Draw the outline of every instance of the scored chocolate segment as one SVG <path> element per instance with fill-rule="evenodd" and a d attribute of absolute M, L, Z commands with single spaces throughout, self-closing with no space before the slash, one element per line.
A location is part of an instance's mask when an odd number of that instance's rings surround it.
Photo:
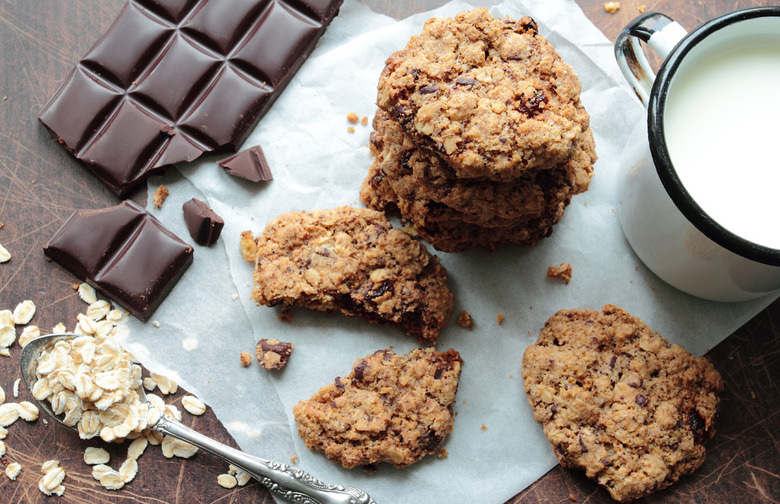
<path fill-rule="evenodd" d="M 142 320 L 148 319 L 192 262 L 193 248 L 177 237 L 153 216 L 132 201 L 127 201 L 106 209 L 75 211 L 44 248 L 44 254 L 57 262 L 82 280 L 87 280 L 105 295 Z"/>
<path fill-rule="evenodd" d="M 127 194 L 135 185 L 175 163 L 194 160 L 205 152 L 235 150 L 273 103 L 311 51 L 327 25 L 335 16 L 343 0 L 129 0 L 112 24 L 82 59 L 41 112 L 39 118 L 69 150 L 120 196 Z"/>

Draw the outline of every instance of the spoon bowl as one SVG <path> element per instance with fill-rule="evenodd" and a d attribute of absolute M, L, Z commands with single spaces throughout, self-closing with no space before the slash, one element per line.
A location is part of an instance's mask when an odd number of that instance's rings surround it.
<path fill-rule="evenodd" d="M 350 486 L 334 485 L 323 483 L 299 468 L 253 456 L 218 442 L 189 428 L 162 411 L 158 422 L 148 428 L 184 441 L 213 454 L 241 469 L 268 488 L 273 494 L 293 502 L 306 502 L 310 504 L 377 504 L 365 491 Z M 49 345 L 62 340 L 71 340 L 83 335 L 67 333 L 43 335 L 31 340 L 23 347 L 20 357 L 20 365 L 22 377 L 28 389 L 32 391 L 37 380 L 37 364 L 42 351 Z M 41 409 L 58 423 L 78 432 L 76 427 L 66 425 L 61 417 L 53 411 L 50 402 L 33 398 Z M 149 405 L 150 409 L 156 407 L 148 400 L 142 386 L 135 390 L 141 402 Z"/>

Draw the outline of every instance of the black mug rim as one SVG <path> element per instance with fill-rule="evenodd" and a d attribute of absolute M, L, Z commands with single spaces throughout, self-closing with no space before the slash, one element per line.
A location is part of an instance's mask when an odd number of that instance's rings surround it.
<path fill-rule="evenodd" d="M 648 106 L 648 138 L 653 161 L 662 184 L 672 200 L 685 217 L 702 233 L 721 246 L 734 253 L 751 260 L 773 266 L 780 266 L 780 250 L 752 242 L 741 237 L 728 230 L 714 220 L 697 204 L 683 185 L 673 166 L 667 147 L 664 134 L 663 112 L 671 79 L 688 53 L 702 40 L 711 34 L 733 23 L 761 17 L 780 16 L 780 6 L 769 6 L 740 10 L 723 15 L 704 24 L 687 34 L 675 47 L 663 62 L 654 82 L 650 95 Z"/>

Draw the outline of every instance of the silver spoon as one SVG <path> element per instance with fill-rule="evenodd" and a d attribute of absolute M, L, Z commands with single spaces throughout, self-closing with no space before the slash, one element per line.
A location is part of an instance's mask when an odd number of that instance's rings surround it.
<path fill-rule="evenodd" d="M 215 455 L 243 470 L 278 496 L 293 502 L 304 504 L 376 504 L 374 500 L 365 492 L 355 487 L 325 484 L 299 468 L 249 455 L 243 452 L 218 442 L 189 428 L 164 413 L 157 424 L 150 428 L 186 442 Z M 22 376 L 30 391 L 37 379 L 35 374 L 37 360 L 45 346 L 55 341 L 76 338 L 76 334 L 49 334 L 32 339 L 22 350 L 20 360 Z M 37 404 L 57 422 L 65 425 L 60 417 L 53 412 L 48 402 L 36 400 Z M 142 387 L 138 391 L 140 401 L 149 403 L 150 407 L 155 407 L 148 401 Z M 73 427 L 65 426 L 73 430 L 78 430 Z"/>

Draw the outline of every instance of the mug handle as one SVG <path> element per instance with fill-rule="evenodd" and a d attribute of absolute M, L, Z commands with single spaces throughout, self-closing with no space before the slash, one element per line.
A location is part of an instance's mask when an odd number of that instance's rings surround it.
<path fill-rule="evenodd" d="M 647 107 L 650 93 L 655 79 L 655 75 L 642 49 L 640 42 L 644 42 L 662 58 L 666 57 L 683 37 L 687 35 L 687 31 L 675 21 L 666 15 L 656 12 L 648 12 L 637 17 L 624 28 L 616 38 L 615 47 L 615 56 L 619 66 L 625 78 L 632 87 L 643 104 Z"/>

